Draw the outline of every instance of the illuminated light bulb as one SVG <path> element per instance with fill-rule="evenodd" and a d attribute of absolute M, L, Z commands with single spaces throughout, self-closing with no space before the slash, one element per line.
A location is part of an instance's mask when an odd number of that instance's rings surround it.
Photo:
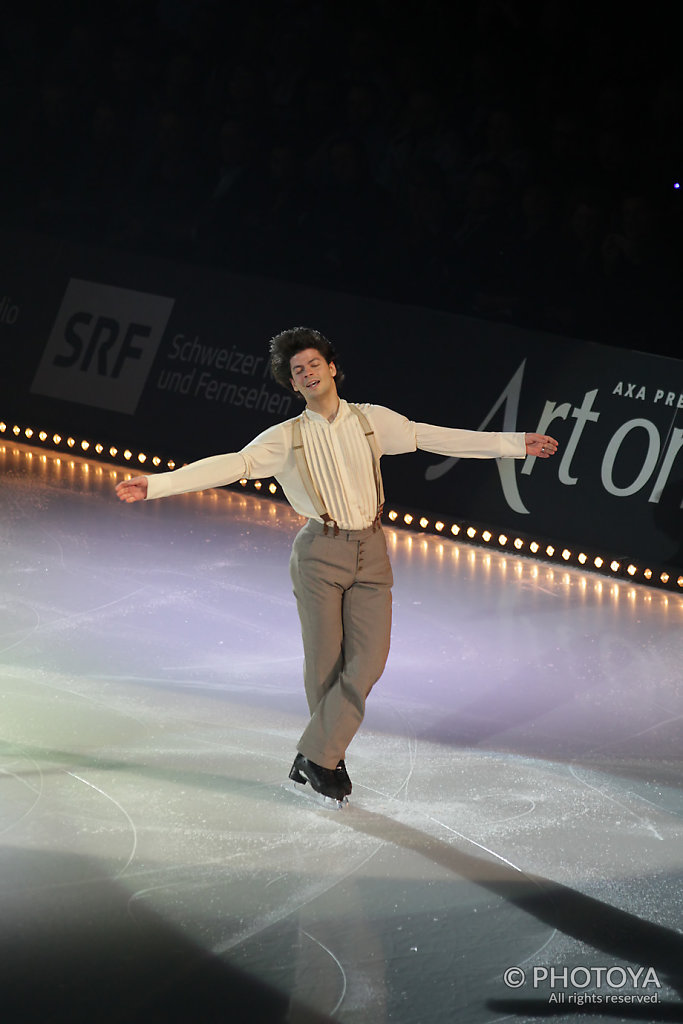
<path fill-rule="evenodd" d="M 17 436 L 18 436 L 21 430 L 21 429 L 18 425 L 14 425 L 16 426 L 13 426 L 13 433 Z"/>
<path fill-rule="evenodd" d="M 517 537 L 514 541 L 514 546 L 518 551 L 522 548 L 524 543 L 522 539 Z"/>
<path fill-rule="evenodd" d="M 33 435 L 33 429 L 29 427 L 28 426 L 25 430 L 25 436 L 30 439 Z"/>
<path fill-rule="evenodd" d="M 86 440 L 81 441 L 81 447 L 83 451 L 87 451 L 88 450 L 90 446 L 90 442 Z"/>
<path fill-rule="evenodd" d="M 144 463 L 146 461 L 147 457 L 145 453 L 139 453 L 138 456 L 138 460 L 140 463 Z"/>
<path fill-rule="evenodd" d="M 530 549 L 533 553 L 537 553 L 539 549 L 539 545 L 536 541 L 532 541 L 530 544 Z"/>
<path fill-rule="evenodd" d="M 683 587 L 683 576 L 679 576 L 677 580 L 677 584 L 679 587 Z"/>
<path fill-rule="evenodd" d="M 620 564 L 617 560 L 613 560 L 610 564 L 610 569 L 615 572 L 619 570 L 620 566 Z"/>
<path fill-rule="evenodd" d="M 271 482 L 269 486 L 269 490 L 271 494 L 275 494 L 277 490 L 277 486 L 275 483 Z"/>
<path fill-rule="evenodd" d="M 581 565 L 585 564 L 587 560 L 587 556 L 585 553 L 581 552 L 578 556 L 578 560 Z"/>
<path fill-rule="evenodd" d="M 67 439 L 67 445 L 70 447 L 74 447 L 75 443 L 76 443 L 74 438 L 70 437 L 68 438 Z"/>
<path fill-rule="evenodd" d="M 453 524 L 450 529 L 451 529 L 451 533 L 455 536 L 456 535 L 460 532 L 460 526 L 457 524 Z"/>
<path fill-rule="evenodd" d="M 132 452 L 130 450 L 126 449 L 125 451 L 124 449 L 123 455 L 126 460 L 130 460 L 132 456 Z"/>
<path fill-rule="evenodd" d="M 601 568 L 604 563 L 604 561 L 600 556 L 596 556 L 594 560 L 594 564 L 596 568 Z"/>
<path fill-rule="evenodd" d="M 109 450 L 109 453 L 111 457 L 115 457 L 118 453 L 118 449 L 117 448 L 112 446 Z"/>
<path fill-rule="evenodd" d="M 647 568 L 644 571 L 644 575 L 646 579 L 650 580 L 651 579 L 653 574 L 651 569 Z"/>
<path fill-rule="evenodd" d="M 475 528 L 471 526 L 466 530 L 468 537 L 473 538 L 475 537 L 477 532 Z"/>
<path fill-rule="evenodd" d="M 248 482 L 246 478 L 243 478 L 239 480 L 240 485 L 243 487 L 245 487 L 247 483 Z"/>
<path fill-rule="evenodd" d="M 569 549 L 565 548 L 562 552 L 562 557 L 565 561 L 570 559 L 571 555 L 571 551 Z"/>
<path fill-rule="evenodd" d="M 508 542 L 508 537 L 504 534 L 500 534 L 498 538 L 499 543 L 500 545 L 504 545 Z"/>
<path fill-rule="evenodd" d="M 425 517 L 421 517 L 419 521 L 419 525 L 424 529 L 425 528 L 429 525 L 429 520 Z"/>
<path fill-rule="evenodd" d="M 408 525 L 412 524 L 413 520 L 413 516 L 408 513 L 404 515 L 404 523 Z"/>
<path fill-rule="evenodd" d="M 60 435 L 58 434 L 54 434 L 53 437 L 53 443 L 57 445 L 61 443 L 62 439 Z"/>
<path fill-rule="evenodd" d="M 435 529 L 439 532 L 443 531 L 444 527 L 444 523 L 438 520 L 435 524 Z"/>
<path fill-rule="evenodd" d="M 175 469 L 175 463 L 172 459 L 167 462 L 167 467 L 170 471 L 171 470 Z"/>
<path fill-rule="evenodd" d="M 262 486 L 262 482 L 260 480 L 256 480 L 258 481 L 255 481 L 254 486 L 256 490 L 260 490 Z"/>
<path fill-rule="evenodd" d="M 631 564 L 627 567 L 627 570 L 628 574 L 632 576 L 637 572 L 637 568 L 635 565 Z"/>
<path fill-rule="evenodd" d="M 97 454 L 102 454 L 102 453 L 104 449 L 102 444 L 98 442 L 95 446 L 95 450 Z"/>
<path fill-rule="evenodd" d="M 39 435 L 39 439 L 43 442 L 47 439 L 48 434 L 44 431 L 40 431 Z"/>
<path fill-rule="evenodd" d="M 552 545 L 548 545 L 546 548 L 546 554 L 550 557 L 554 556 L 555 551 L 554 547 Z"/>
<path fill-rule="evenodd" d="M 6 423 L 4 422 L 0 422 L 0 432 L 3 433 L 6 431 L 7 427 Z"/>
<path fill-rule="evenodd" d="M 161 461 L 160 457 L 156 456 L 154 456 L 152 460 L 153 465 L 156 467 L 160 466 Z"/>
<path fill-rule="evenodd" d="M 488 543 L 491 539 L 492 535 L 489 530 L 482 532 L 482 539 Z"/>
<path fill-rule="evenodd" d="M 398 516 L 398 513 L 394 510 L 390 510 L 388 514 L 388 517 L 392 522 L 396 520 Z"/>

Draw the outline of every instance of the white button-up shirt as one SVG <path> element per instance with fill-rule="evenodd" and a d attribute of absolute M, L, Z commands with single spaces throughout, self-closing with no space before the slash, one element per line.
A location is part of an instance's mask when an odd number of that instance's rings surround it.
<path fill-rule="evenodd" d="M 371 525 L 377 515 L 377 494 L 370 448 L 359 419 L 342 398 L 336 417 L 331 421 L 307 408 L 301 418 L 303 446 L 313 481 L 331 518 L 343 529 L 358 530 Z M 295 511 L 308 518 L 319 519 L 301 479 L 293 454 L 292 419 L 267 429 L 240 451 L 206 458 L 174 471 L 148 476 L 148 499 L 229 484 L 241 479 L 264 479 L 275 477 Z M 471 431 L 414 422 L 382 405 L 358 404 L 374 431 L 380 455 L 403 454 L 419 449 L 445 456 L 471 458 L 525 457 L 525 433 Z"/>

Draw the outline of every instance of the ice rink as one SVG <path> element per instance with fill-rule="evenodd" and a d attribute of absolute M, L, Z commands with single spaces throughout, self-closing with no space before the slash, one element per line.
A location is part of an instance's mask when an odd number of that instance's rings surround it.
<path fill-rule="evenodd" d="M 1 443 L 0 568 L 0 1021 L 4 1024 L 210 1024 L 214 1023 L 460 1024 L 506 1021 L 683 1021 L 683 596 L 439 539 L 387 529 L 395 576 L 393 642 L 386 672 L 369 699 L 366 719 L 347 756 L 354 794 L 343 812 L 326 810 L 294 793 L 286 779 L 307 714 L 301 678 L 301 641 L 288 572 L 289 548 L 301 521 L 286 505 L 235 491 L 217 491 L 128 506 L 116 501 L 112 487 L 125 471 Z"/>

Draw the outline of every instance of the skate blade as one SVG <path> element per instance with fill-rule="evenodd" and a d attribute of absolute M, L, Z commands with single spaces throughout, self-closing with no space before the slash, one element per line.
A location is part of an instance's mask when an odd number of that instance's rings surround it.
<path fill-rule="evenodd" d="M 310 803 L 327 810 L 343 810 L 349 803 L 347 796 L 340 800 L 334 798 L 325 796 L 317 792 L 307 785 L 298 783 L 294 781 L 290 781 L 286 788 L 295 793 L 296 795 Z"/>

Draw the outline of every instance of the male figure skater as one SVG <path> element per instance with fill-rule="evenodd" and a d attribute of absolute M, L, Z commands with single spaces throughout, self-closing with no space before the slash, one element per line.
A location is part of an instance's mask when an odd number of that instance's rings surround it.
<path fill-rule="evenodd" d="M 304 681 L 311 718 L 299 741 L 289 778 L 343 804 L 352 788 L 345 766 L 346 749 L 363 720 L 366 697 L 384 670 L 390 643 L 392 573 L 380 520 L 384 500 L 379 457 L 422 449 L 443 456 L 485 458 L 534 456 L 546 459 L 557 451 L 557 441 L 547 435 L 472 431 L 421 424 L 379 405 L 351 405 L 337 395 L 343 376 L 332 344 L 318 331 L 296 327 L 279 334 L 270 341 L 270 369 L 276 381 L 305 400 L 303 414 L 267 429 L 240 451 L 204 459 L 171 472 L 132 478 L 117 485 L 118 498 L 126 503 L 229 484 L 241 479 L 276 477 L 292 507 L 308 520 L 293 542 L 290 569 L 301 625 L 305 660 Z"/>

